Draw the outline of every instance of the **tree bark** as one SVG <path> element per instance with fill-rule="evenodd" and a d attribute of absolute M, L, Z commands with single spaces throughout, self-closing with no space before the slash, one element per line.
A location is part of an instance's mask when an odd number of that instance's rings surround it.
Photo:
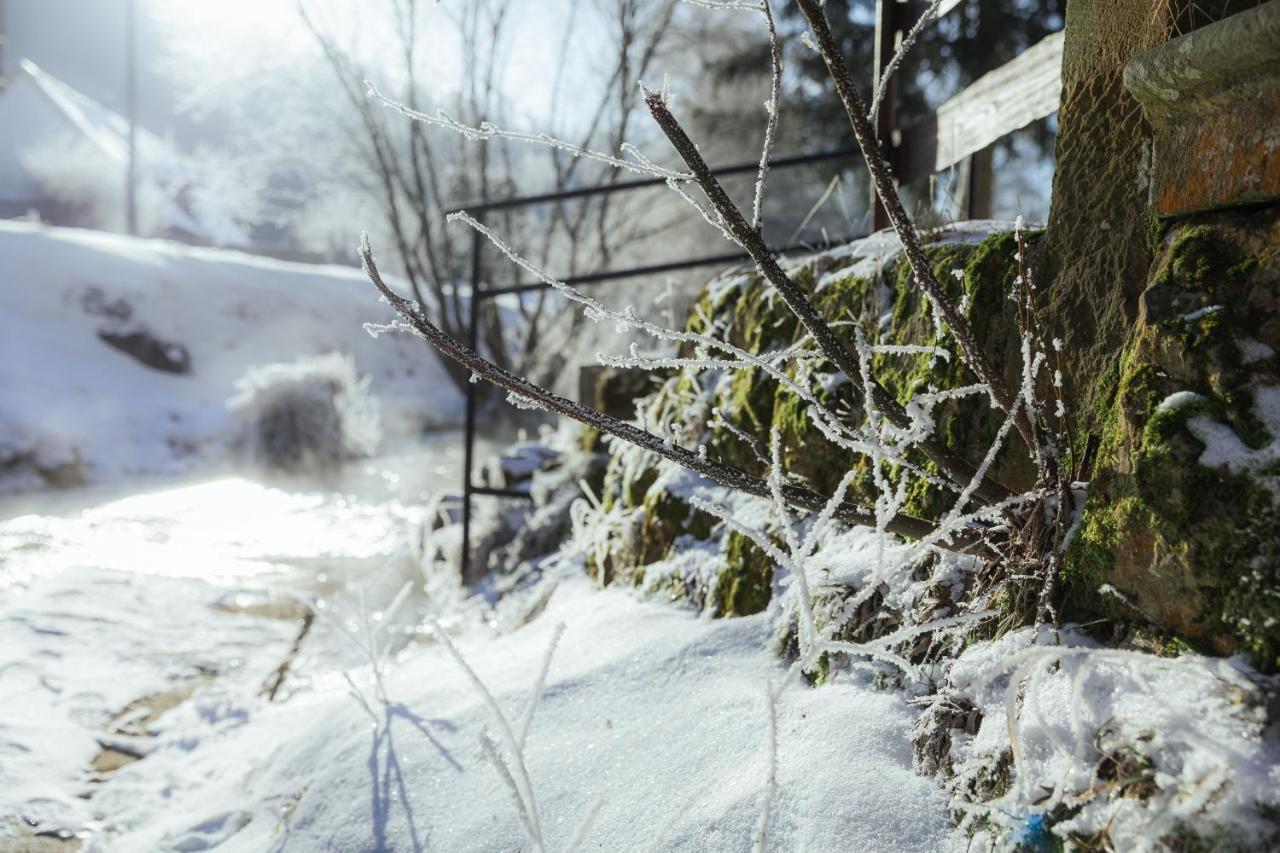
<path fill-rule="evenodd" d="M 1067 5 L 1055 171 L 1047 234 L 1039 244 L 1035 265 L 1036 281 L 1050 285 L 1043 302 L 1047 326 L 1066 346 L 1065 374 L 1076 403 L 1077 422 L 1085 434 L 1097 432 L 1095 402 L 1108 390 L 1102 378 L 1115 375 L 1120 352 L 1136 320 L 1138 299 L 1147 283 L 1158 224 L 1148 202 L 1152 130 L 1123 82 L 1124 67 L 1134 55 L 1190 30 L 1257 4 L 1257 0 L 1072 0 Z"/>
<path fill-rule="evenodd" d="M 1082 428 L 1089 432 L 1095 426 L 1088 422 L 1098 379 L 1113 365 L 1136 317 L 1137 300 L 1145 284 L 1152 257 L 1148 241 L 1148 179 L 1151 130 L 1123 82 L 1123 67 L 1135 53 L 1168 39 L 1163 0 L 1072 0 L 1067 6 L 1056 165 L 1047 234 L 1040 244 L 1035 273 L 1040 282 L 1049 282 L 1044 304 L 1048 328 L 1066 344 L 1066 367 Z"/>

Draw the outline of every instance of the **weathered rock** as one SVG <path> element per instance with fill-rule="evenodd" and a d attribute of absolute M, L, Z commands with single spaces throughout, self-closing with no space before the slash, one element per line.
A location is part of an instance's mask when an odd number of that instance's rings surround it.
<path fill-rule="evenodd" d="M 1178 215 L 1217 208 L 1280 199 L 1280 4 L 1265 3 L 1193 31 L 1135 56 L 1125 68 L 1125 85 L 1139 102 L 1154 132 L 1150 196 L 1152 208 L 1161 216 Z"/>
<path fill-rule="evenodd" d="M 1100 616 L 1122 622 L 1146 624 L 1210 652 L 1249 651 L 1264 669 L 1280 665 L 1280 398 L 1280 212 L 1243 217 L 1211 216 L 1176 226 L 1168 236 L 1141 301 L 1139 321 L 1117 371 L 1099 380 L 1104 428 L 1080 534 L 1069 555 L 1066 572 L 1069 616 L 1083 621 Z"/>

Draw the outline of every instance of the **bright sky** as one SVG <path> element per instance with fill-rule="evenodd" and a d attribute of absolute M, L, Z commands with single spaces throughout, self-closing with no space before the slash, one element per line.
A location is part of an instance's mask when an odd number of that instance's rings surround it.
<path fill-rule="evenodd" d="M 252 90 L 252 78 L 289 70 L 318 56 L 317 45 L 298 11 L 298 0 L 140 0 L 145 14 L 153 20 L 176 68 L 175 72 L 197 90 L 216 78 L 223 83 L 242 79 Z M 515 2 L 509 14 L 503 88 L 517 111 L 530 117 L 548 112 L 551 80 L 570 1 L 554 2 Z M 387 29 L 392 18 L 390 0 L 305 0 L 305 8 L 319 27 L 355 49 L 373 68 L 394 41 Z M 448 14 L 457 14 L 465 0 L 422 1 L 419 5 L 424 30 L 419 45 L 418 79 L 429 98 L 433 90 L 443 94 L 455 91 L 461 80 L 461 55 Z M 581 64 L 590 59 L 578 51 L 569 60 Z M 579 15 L 579 27 L 592 27 L 590 16 Z M 400 68 L 399 57 L 391 57 L 386 61 L 391 69 Z"/>

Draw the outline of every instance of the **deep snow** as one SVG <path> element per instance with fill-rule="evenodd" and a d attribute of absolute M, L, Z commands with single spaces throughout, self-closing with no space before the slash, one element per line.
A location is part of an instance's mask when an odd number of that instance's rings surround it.
<path fill-rule="evenodd" d="M 175 473 L 227 463 L 237 420 L 226 404 L 249 369 L 337 351 L 349 354 L 381 402 L 383 427 L 390 438 L 461 421 L 461 396 L 448 381 L 438 360 L 421 341 L 404 335 L 384 335 L 376 341 L 362 329 L 365 322 L 386 322 L 393 317 L 358 269 L 290 263 L 226 250 L 195 248 L 164 241 L 14 222 L 0 222 L 0 490 L 40 486 L 36 468 L 51 470 L 80 459 L 89 481 L 106 481 L 143 473 Z M 188 350 L 192 370 L 186 375 L 158 371 L 103 343 L 98 332 L 126 333 L 139 330 Z"/>
<path fill-rule="evenodd" d="M 27 571 L 0 611 L 0 773 L 0 814 L 44 821 L 42 829 L 80 833 L 87 850 L 411 850 L 484 851 L 529 849 L 509 793 L 479 747 L 480 733 L 497 729 L 487 705 L 429 631 L 417 630 L 387 669 L 388 706 L 375 700 L 370 672 L 333 631 L 310 638 L 279 704 L 259 696 L 259 686 L 286 654 L 299 625 L 217 608 L 296 583 L 300 565 L 363 576 L 375 565 L 388 565 L 392 583 L 371 593 L 375 621 L 396 586 L 419 568 L 396 544 L 405 527 L 375 527 L 376 506 L 338 495 L 290 493 L 238 480 L 225 480 L 116 501 L 79 515 L 19 517 L 0 524 L 10 544 L 24 544 L 46 571 Z M 554 626 L 566 625 L 528 740 L 529 770 L 551 850 L 561 850 L 596 800 L 603 801 L 584 850 L 749 850 L 762 801 L 769 745 L 766 686 L 785 675 L 785 665 L 768 651 L 769 616 L 714 621 L 617 590 L 600 591 L 572 570 L 505 602 L 504 617 L 471 604 L 440 615 L 467 659 L 515 720 L 524 712 Z M 903 695 L 856 678 L 815 691 L 788 681 L 778 702 L 778 787 L 770 824 L 771 850 L 937 850 L 951 837 L 945 795 L 936 783 L 913 773 L 907 730 L 915 718 Z M 147 757 L 94 781 L 87 770 L 112 716 L 134 699 L 183 683 L 196 683 L 194 695 L 129 742 Z M 134 571 L 96 568 L 93 558 L 132 524 L 135 537 L 153 540 Z M 250 516 L 256 521 L 211 554 L 197 528 L 236 531 Z M 315 591 L 335 613 L 351 596 L 333 584 Z M 380 722 L 375 726 L 338 669 L 347 667 Z M 225 570 L 212 581 L 198 577 L 218 561 Z"/>

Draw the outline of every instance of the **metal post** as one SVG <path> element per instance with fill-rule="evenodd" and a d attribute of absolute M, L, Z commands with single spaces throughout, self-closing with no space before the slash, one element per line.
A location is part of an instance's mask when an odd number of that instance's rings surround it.
<path fill-rule="evenodd" d="M 128 123 L 127 147 L 126 202 L 126 222 L 127 232 L 136 237 L 138 233 L 136 198 L 137 166 L 136 147 L 137 102 L 136 91 L 136 35 L 135 0 L 126 0 L 126 108 Z"/>
<path fill-rule="evenodd" d="M 472 475 L 475 438 L 478 383 L 468 380 L 465 398 L 465 432 L 462 509 L 462 537 L 460 557 L 461 572 L 464 583 L 469 575 L 470 553 L 470 536 L 473 487 Z M 472 351 L 478 351 L 478 334 L 482 268 L 481 264 L 482 238 L 478 230 L 473 229 L 471 252 L 471 290 L 469 294 L 467 344 Z M 477 221 L 482 221 L 483 214 L 476 214 Z"/>
<path fill-rule="evenodd" d="M 5 68 L 7 55 L 6 24 L 6 0 L 0 0 L 0 88 L 3 88 L 5 84 Z"/>
<path fill-rule="evenodd" d="M 903 8 L 899 0 L 876 0 L 876 23 L 874 43 L 874 80 L 873 91 L 878 90 L 881 78 L 892 59 L 897 48 Z M 889 82 L 876 119 L 876 132 L 882 151 L 892 171 L 896 172 L 895 163 L 894 144 L 896 101 L 896 75 Z M 891 222 L 872 185 L 870 192 L 872 211 L 872 230 L 876 231 L 889 227 Z"/>

